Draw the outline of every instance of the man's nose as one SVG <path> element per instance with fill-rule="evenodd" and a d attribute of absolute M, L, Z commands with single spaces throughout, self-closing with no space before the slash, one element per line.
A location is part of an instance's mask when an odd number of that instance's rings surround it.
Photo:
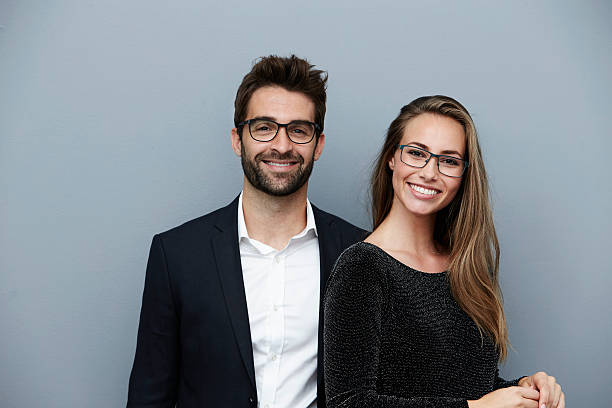
<path fill-rule="evenodd" d="M 287 127 L 281 127 L 278 131 L 277 135 L 272 141 L 272 148 L 280 153 L 284 153 L 293 149 L 293 143 L 288 136 Z"/>

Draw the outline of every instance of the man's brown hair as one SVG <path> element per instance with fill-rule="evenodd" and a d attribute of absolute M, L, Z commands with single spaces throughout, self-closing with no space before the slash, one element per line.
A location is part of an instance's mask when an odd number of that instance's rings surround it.
<path fill-rule="evenodd" d="M 319 126 L 321 133 L 324 127 L 324 120 L 326 109 L 326 94 L 327 72 L 316 69 L 306 60 L 293 55 L 289 57 L 280 57 L 271 55 L 266 57 L 261 57 L 244 77 L 236 95 L 235 104 L 234 123 L 236 127 L 246 119 L 248 104 L 253 93 L 258 89 L 265 86 L 278 86 L 290 91 L 301 92 L 311 99 L 315 106 L 315 115 L 314 122 Z"/>

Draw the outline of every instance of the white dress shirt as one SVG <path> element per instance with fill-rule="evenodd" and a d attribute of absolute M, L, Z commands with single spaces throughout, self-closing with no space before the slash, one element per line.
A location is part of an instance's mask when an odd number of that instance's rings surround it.
<path fill-rule="evenodd" d="M 257 393 L 260 408 L 316 408 L 317 378 L 318 324 L 320 291 L 320 268 L 317 232 L 311 204 L 307 199 L 307 224 L 303 231 L 292 237 L 285 248 L 277 250 L 249 237 L 244 218 L 241 192 L 238 208 L 238 224 L 239 246 L 252 342 Z"/>

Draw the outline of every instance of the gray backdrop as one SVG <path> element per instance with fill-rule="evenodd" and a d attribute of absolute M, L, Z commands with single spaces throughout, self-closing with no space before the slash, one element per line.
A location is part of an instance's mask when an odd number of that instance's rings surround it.
<path fill-rule="evenodd" d="M 40 1 L 0 0 L 0 407 L 119 407 L 124 405 L 134 350 L 147 253 L 152 235 L 226 204 L 240 191 L 242 170 L 230 147 L 234 92 L 257 55 L 297 53 L 330 72 L 325 152 L 313 171 L 310 194 L 313 203 L 368 228 L 366 186 L 371 163 L 382 142 L 386 128 L 404 104 L 421 95 L 439 93 L 455 96 L 468 107 L 477 123 L 492 186 L 497 229 L 501 240 L 503 289 L 514 351 L 501 371 L 508 378 L 542 369 L 554 374 L 566 390 L 569 407 L 609 407 L 612 326 L 611 273 L 609 262 L 612 199 L 609 119 L 612 109 L 612 5 L 606 1 L 428 1 L 312 1 L 296 3 L 267 0 L 255 2 L 82 0 Z"/>

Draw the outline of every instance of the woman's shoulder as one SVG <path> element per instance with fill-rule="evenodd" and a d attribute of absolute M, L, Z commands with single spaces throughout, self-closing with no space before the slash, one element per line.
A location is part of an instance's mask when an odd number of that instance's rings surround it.
<path fill-rule="evenodd" d="M 330 279 L 330 283 L 334 281 L 353 281 L 358 282 L 363 285 L 369 282 L 379 282 L 385 272 L 389 270 L 389 256 L 380 248 L 363 240 L 352 245 L 343 251 L 335 263 Z"/>
<path fill-rule="evenodd" d="M 388 256 L 382 249 L 371 243 L 363 241 L 355 243 L 347 248 L 342 252 L 337 260 L 334 268 L 348 266 L 354 267 L 359 266 L 373 266 L 378 265 L 382 262 L 386 263 Z"/>

